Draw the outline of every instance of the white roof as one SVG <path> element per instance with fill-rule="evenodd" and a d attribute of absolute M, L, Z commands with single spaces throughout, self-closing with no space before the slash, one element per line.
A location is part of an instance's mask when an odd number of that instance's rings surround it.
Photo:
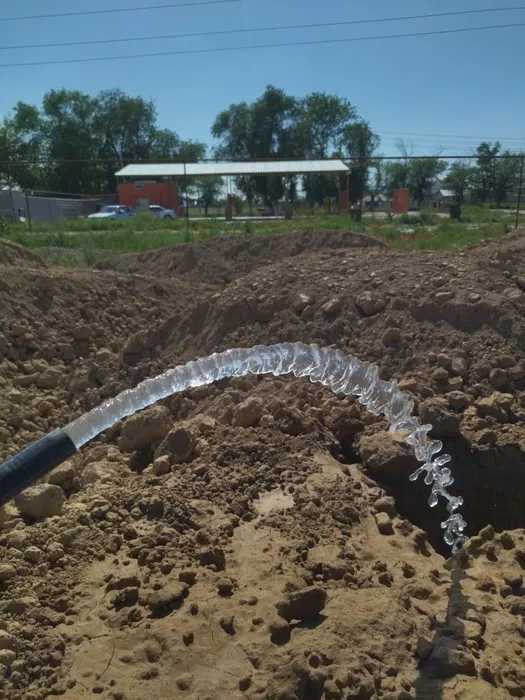
<path fill-rule="evenodd" d="M 344 172 L 348 171 L 348 166 L 341 160 L 311 160 L 309 161 L 282 161 L 248 162 L 215 162 L 179 164 L 168 163 L 162 164 L 133 164 L 126 166 L 116 173 L 116 177 L 144 177 L 197 176 L 214 175 L 218 176 L 237 175 L 302 174 L 307 173 L 321 173 Z"/>

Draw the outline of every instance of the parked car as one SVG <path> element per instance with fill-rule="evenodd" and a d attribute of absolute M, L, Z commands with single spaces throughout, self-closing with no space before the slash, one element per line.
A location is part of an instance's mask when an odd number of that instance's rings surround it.
<path fill-rule="evenodd" d="M 116 205 L 108 205 L 103 207 L 100 211 L 94 214 L 88 215 L 88 219 L 96 220 L 121 219 L 129 218 L 131 216 L 131 212 L 130 208 L 126 206 Z"/>
<path fill-rule="evenodd" d="M 163 207 L 159 205 L 149 205 L 147 210 L 150 214 L 156 218 L 161 219 L 175 219 L 177 215 L 173 209 L 168 209 Z"/>

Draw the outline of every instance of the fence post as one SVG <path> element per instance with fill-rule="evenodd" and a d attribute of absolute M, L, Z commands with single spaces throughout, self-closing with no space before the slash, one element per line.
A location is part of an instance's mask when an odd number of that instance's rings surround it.
<path fill-rule="evenodd" d="M 188 189 L 187 186 L 187 166 L 185 161 L 183 165 L 184 167 L 184 185 L 185 207 L 185 215 L 186 235 L 185 234 L 186 242 L 191 242 L 190 232 L 189 215 Z"/>
<path fill-rule="evenodd" d="M 29 230 L 32 234 L 33 229 L 32 226 L 32 219 L 29 194 L 27 190 L 26 189 L 25 193 L 26 213 Z"/>
<path fill-rule="evenodd" d="M 10 158 L 7 164 L 7 174 L 9 194 L 11 210 L 11 214 L 13 223 L 16 223 L 18 219 L 15 206 L 13 191 L 12 187 L 13 183 L 12 176 L 11 165 Z"/>
<path fill-rule="evenodd" d="M 18 218 L 16 212 L 16 211 L 13 192 L 11 180 L 9 178 L 9 185 L 8 183 L 10 200 L 11 211 L 11 215 L 13 223 L 16 223 Z"/>
<path fill-rule="evenodd" d="M 518 193 L 515 228 L 518 229 L 519 227 L 520 212 L 521 206 L 521 202 L 523 187 L 524 170 L 525 162 L 525 155 L 522 155 L 521 157 L 519 186 Z"/>

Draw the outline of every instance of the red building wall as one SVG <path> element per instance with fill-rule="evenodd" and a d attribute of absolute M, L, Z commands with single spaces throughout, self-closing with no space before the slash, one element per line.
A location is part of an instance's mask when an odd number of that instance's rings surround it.
<path fill-rule="evenodd" d="M 133 182 L 118 183 L 118 196 L 119 204 L 132 207 L 136 206 L 140 200 L 145 200 L 150 204 L 156 204 L 168 208 L 177 209 L 179 203 L 178 196 L 177 186 L 175 182 L 140 182 L 137 181 Z"/>
<path fill-rule="evenodd" d="M 348 212 L 350 208 L 350 193 L 348 189 L 344 189 L 339 191 L 338 196 L 338 212 L 343 213 Z"/>
<path fill-rule="evenodd" d="M 410 198 L 409 194 L 409 190 L 405 188 L 401 188 L 394 191 L 392 200 L 391 205 L 391 209 L 392 213 L 397 214 L 401 214 L 408 213 L 409 209 Z"/>

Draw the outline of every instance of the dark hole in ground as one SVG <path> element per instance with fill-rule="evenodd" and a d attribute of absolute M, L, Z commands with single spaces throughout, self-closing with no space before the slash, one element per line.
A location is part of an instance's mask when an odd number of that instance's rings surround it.
<path fill-rule="evenodd" d="M 466 536 L 473 536 L 489 523 L 498 531 L 525 528 L 525 460 L 521 451 L 514 447 L 472 452 L 467 442 L 462 439 L 445 442 L 444 452 L 451 454 L 453 460 L 450 466 L 455 480 L 450 490 L 464 499 L 463 514 L 467 523 Z M 443 540 L 440 523 L 449 516 L 443 502 L 431 509 L 427 504 L 431 488 L 425 485 L 421 476 L 416 483 L 408 479 L 411 470 L 407 469 L 406 479 L 395 478 L 378 482 L 379 486 L 395 499 L 399 514 L 426 532 L 433 547 L 442 555 L 449 556 L 450 550 Z M 359 455 L 348 445 L 341 454 L 335 456 L 344 463 L 360 462 Z"/>

